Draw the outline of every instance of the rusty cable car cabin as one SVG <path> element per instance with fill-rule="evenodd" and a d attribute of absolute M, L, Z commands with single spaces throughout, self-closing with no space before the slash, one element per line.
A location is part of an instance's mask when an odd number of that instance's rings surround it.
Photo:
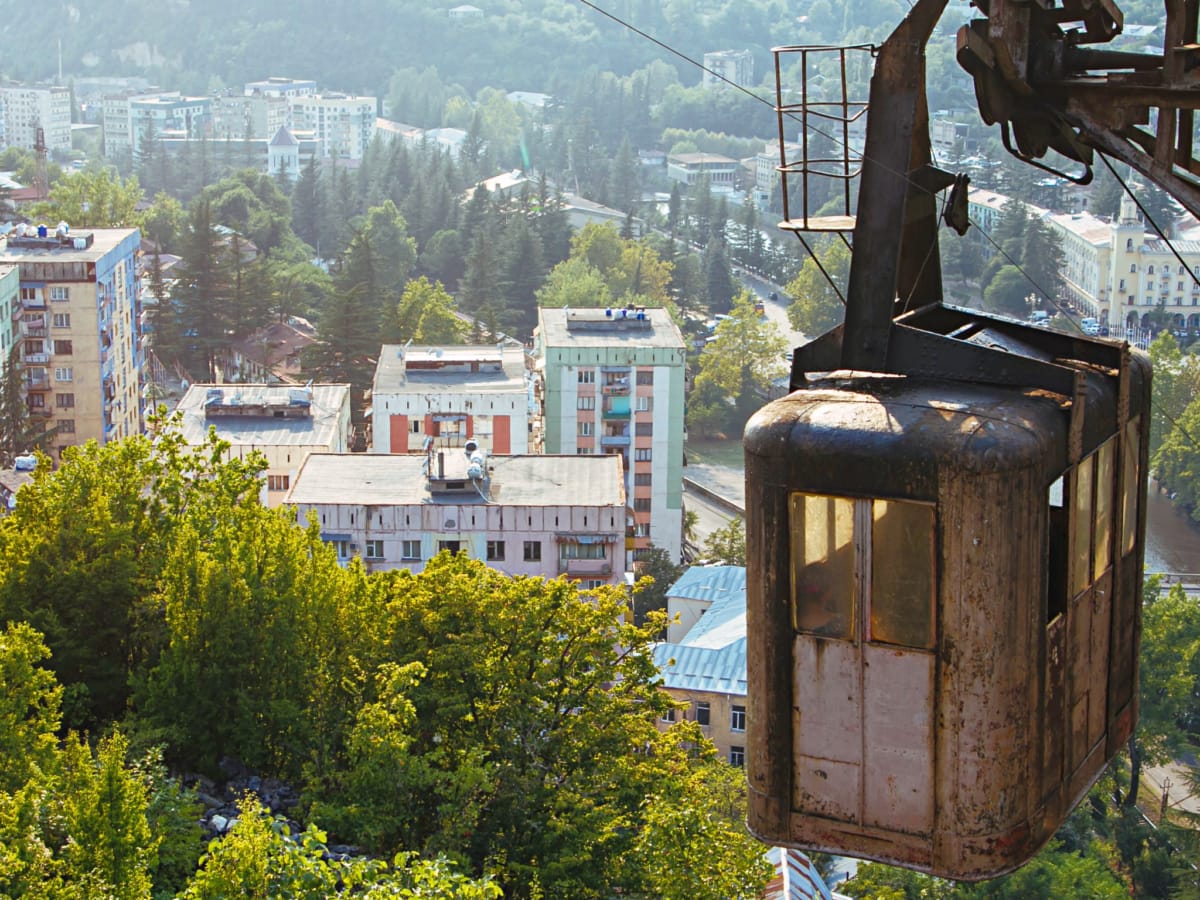
<path fill-rule="evenodd" d="M 747 577 L 750 829 L 763 840 L 893 863 L 964 881 L 994 877 L 1022 865 L 1048 840 L 1132 733 L 1136 719 L 1151 373 L 1146 354 L 1114 341 L 1065 334 L 941 303 L 937 192 L 954 184 L 943 216 L 960 234 L 965 228 L 965 182 L 931 165 L 922 53 L 947 0 L 920 0 L 875 55 L 862 169 L 810 158 L 804 131 L 799 161 L 786 159 L 784 132 L 797 117 L 809 122 L 808 89 L 777 93 L 784 195 L 798 194 L 804 207 L 782 224 L 792 231 L 853 231 L 853 252 L 844 323 L 794 352 L 790 394 L 758 411 L 746 427 Z M 1089 181 L 1095 146 L 1155 179 L 1194 213 L 1200 208 L 1200 166 L 1191 153 L 1193 95 L 1181 58 L 1195 49 L 1196 3 L 1168 3 L 1168 46 L 1161 58 L 1080 50 L 1120 31 L 1120 12 L 1111 2 L 979 0 L 984 16 L 959 33 L 959 59 L 975 78 L 984 117 L 1016 135 L 1015 155 L 1033 163 L 1050 148 L 1084 166 L 1079 182 Z M 810 216 L 808 178 L 859 176 L 857 215 L 841 214 Z M 847 123 L 862 111 L 844 92 L 819 117 Z M 777 78 L 782 53 L 842 53 L 843 49 L 786 47 L 775 50 Z M 1157 108 L 1156 131 L 1147 131 L 1148 103 Z M 1133 69 L 1098 79 L 1092 69 Z M 792 71 L 809 72 L 807 56 Z"/>

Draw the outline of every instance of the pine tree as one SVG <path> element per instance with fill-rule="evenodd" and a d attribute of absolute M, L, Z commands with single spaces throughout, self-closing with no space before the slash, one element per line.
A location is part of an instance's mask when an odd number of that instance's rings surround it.
<path fill-rule="evenodd" d="M 292 226 L 296 235 L 316 251 L 320 256 L 320 230 L 322 217 L 322 196 L 320 182 L 320 170 L 314 153 L 308 160 L 299 175 L 292 196 Z"/>
<path fill-rule="evenodd" d="M 228 253 L 212 219 L 210 201 L 203 195 L 193 202 L 188 224 L 181 242 L 181 258 L 175 283 L 173 297 L 178 306 L 184 341 L 181 356 L 186 366 L 193 372 L 202 372 L 207 381 L 216 381 L 216 352 L 228 342 L 228 304 L 230 296 Z"/>

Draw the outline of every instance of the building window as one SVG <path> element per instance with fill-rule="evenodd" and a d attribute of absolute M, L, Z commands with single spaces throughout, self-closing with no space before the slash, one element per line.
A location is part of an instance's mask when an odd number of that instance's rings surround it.
<path fill-rule="evenodd" d="M 651 448 L 637 448 L 634 452 L 634 457 L 635 461 L 644 462 L 652 461 L 652 452 Z"/>
<path fill-rule="evenodd" d="M 505 542 L 500 540 L 488 540 L 486 550 L 486 559 L 489 561 L 503 561 L 505 558 Z"/>
<path fill-rule="evenodd" d="M 636 537 L 649 537 L 651 533 L 650 523 L 637 523 L 634 527 L 634 532 Z"/>
<path fill-rule="evenodd" d="M 59 419 L 56 423 L 57 429 L 60 434 L 75 434 L 75 420 Z"/>
<path fill-rule="evenodd" d="M 589 437 L 593 435 L 594 423 L 589 421 L 583 421 L 578 423 L 578 435 L 584 437 Z"/>
<path fill-rule="evenodd" d="M 652 371 L 638 371 L 636 378 L 636 383 L 639 385 L 652 385 L 654 380 L 653 373 Z"/>
<path fill-rule="evenodd" d="M 637 512 L 651 512 L 651 498 L 635 498 L 634 503 L 634 510 Z"/>
<path fill-rule="evenodd" d="M 650 397 L 646 396 L 639 396 L 637 399 L 637 411 L 650 411 L 652 407 L 652 402 Z"/>
<path fill-rule="evenodd" d="M 75 404 L 74 393 L 56 393 L 55 395 L 56 407 L 62 409 L 74 408 Z"/>
<path fill-rule="evenodd" d="M 586 579 L 581 582 L 581 586 L 583 590 L 595 590 L 600 588 L 606 584 L 602 579 Z"/>
<path fill-rule="evenodd" d="M 70 313 L 54 313 L 52 317 L 52 326 L 55 328 L 70 328 L 71 324 Z"/>
<path fill-rule="evenodd" d="M 662 722 L 672 723 L 676 721 L 676 710 L 672 707 L 664 712 L 661 718 Z"/>
<path fill-rule="evenodd" d="M 595 369 L 581 369 L 578 373 L 578 383 L 583 384 L 595 384 Z"/>
<path fill-rule="evenodd" d="M 606 545 L 602 543 L 591 543 L 587 544 L 572 542 L 563 542 L 560 546 L 560 559 L 565 560 L 577 559 L 584 560 L 602 560 L 607 558 Z"/>
<path fill-rule="evenodd" d="M 54 302 L 68 302 L 70 298 L 69 293 L 69 288 L 61 286 L 54 286 L 50 288 L 50 300 Z"/>
<path fill-rule="evenodd" d="M 580 396 L 577 400 L 577 408 L 580 410 L 595 410 L 595 396 Z"/>
<path fill-rule="evenodd" d="M 1155 273 L 1155 269 L 1153 265 L 1149 265 L 1147 272 L 1149 275 L 1153 275 Z"/>
<path fill-rule="evenodd" d="M 651 486 L 652 482 L 652 475 L 649 473 L 637 473 L 634 478 L 634 482 L 636 486 Z"/>
<path fill-rule="evenodd" d="M 421 419 L 414 419 L 412 423 L 412 433 L 420 433 Z"/>
<path fill-rule="evenodd" d="M 73 351 L 72 340 L 54 340 L 53 345 L 54 349 L 53 352 L 57 355 L 72 355 Z"/>
<path fill-rule="evenodd" d="M 1131 264 L 1130 269 L 1130 273 L 1135 273 L 1137 272 L 1137 268 L 1136 264 Z"/>
<path fill-rule="evenodd" d="M 37 300 L 37 290 L 34 288 L 20 288 L 20 300 L 28 302 Z"/>
<path fill-rule="evenodd" d="M 711 711 L 709 702 L 696 701 L 695 718 L 696 723 L 702 726 L 708 726 L 710 723 L 710 715 Z"/>
<path fill-rule="evenodd" d="M 24 354 L 40 354 L 44 352 L 44 343 L 40 340 L 26 340 L 24 343 Z"/>
<path fill-rule="evenodd" d="M 347 559 L 350 555 L 350 542 L 346 540 L 336 540 L 331 542 L 335 549 L 339 559 Z"/>
<path fill-rule="evenodd" d="M 653 436 L 653 423 L 647 422 L 641 422 L 636 424 L 635 434 L 638 436 Z"/>
<path fill-rule="evenodd" d="M 56 367 L 54 370 L 54 377 L 57 382 L 71 382 L 73 379 L 73 367 Z"/>
<path fill-rule="evenodd" d="M 382 560 L 384 557 L 384 544 L 383 540 L 367 540 L 365 543 L 365 558 L 369 560 Z"/>
<path fill-rule="evenodd" d="M 288 490 L 290 483 L 290 476 L 286 475 L 267 475 L 268 491 L 279 491 Z"/>
<path fill-rule="evenodd" d="M 45 395 L 40 393 L 31 393 L 27 399 L 28 406 L 31 408 L 44 408 L 45 404 Z"/>
<path fill-rule="evenodd" d="M 648 558 L 651 552 L 655 548 L 637 548 L 633 550 L 631 555 L 634 562 L 642 561 Z"/>
<path fill-rule="evenodd" d="M 744 747 L 740 746 L 731 746 L 728 757 L 730 766 L 741 768 L 745 766 L 745 754 Z"/>
<path fill-rule="evenodd" d="M 732 731 L 739 732 L 744 732 L 746 729 L 746 711 L 745 706 L 734 705 L 731 709 L 730 727 Z"/>
<path fill-rule="evenodd" d="M 439 552 L 445 551 L 455 555 L 461 551 L 461 541 L 457 540 L 439 540 L 438 545 Z"/>
<path fill-rule="evenodd" d="M 538 541 L 525 541 L 523 547 L 523 559 L 527 562 L 540 562 L 542 558 L 542 542 Z"/>
<path fill-rule="evenodd" d="M 401 555 L 403 560 L 421 560 L 421 540 L 403 540 L 401 543 Z"/>

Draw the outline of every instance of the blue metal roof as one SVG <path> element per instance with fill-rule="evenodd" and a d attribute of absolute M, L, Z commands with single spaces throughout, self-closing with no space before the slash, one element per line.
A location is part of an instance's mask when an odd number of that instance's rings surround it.
<path fill-rule="evenodd" d="M 706 601 L 713 603 L 733 593 L 740 593 L 744 599 L 746 580 L 745 568 L 741 566 L 714 565 L 710 566 L 691 566 L 667 591 L 667 596 Z"/>
<path fill-rule="evenodd" d="M 668 595 L 708 600 L 712 604 L 679 643 L 661 643 L 654 648 L 654 658 L 662 674 L 664 687 L 741 695 L 746 694 L 746 653 L 745 568 L 733 566 L 691 567 L 668 591 Z"/>

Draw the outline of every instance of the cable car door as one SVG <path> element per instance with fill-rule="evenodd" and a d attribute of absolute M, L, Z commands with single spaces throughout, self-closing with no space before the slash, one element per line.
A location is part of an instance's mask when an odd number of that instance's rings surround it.
<path fill-rule="evenodd" d="M 936 673 L 934 647 L 934 506 L 924 503 L 793 493 L 790 505 L 795 681 L 795 808 L 808 813 L 872 827 L 926 835 L 932 831 L 934 810 L 934 722 Z"/>

